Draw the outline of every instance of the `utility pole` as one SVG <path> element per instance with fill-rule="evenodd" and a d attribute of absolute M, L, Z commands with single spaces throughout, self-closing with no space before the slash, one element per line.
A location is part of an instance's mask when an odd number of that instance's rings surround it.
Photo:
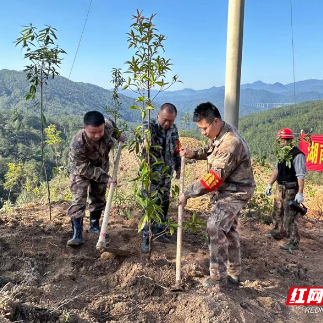
<path fill-rule="evenodd" d="M 226 65 L 225 93 L 224 112 L 224 120 L 229 123 L 237 127 L 238 127 L 240 93 L 241 71 L 242 54 L 243 34 L 244 8 L 245 0 L 229 0 L 228 11 L 227 40 Z"/>

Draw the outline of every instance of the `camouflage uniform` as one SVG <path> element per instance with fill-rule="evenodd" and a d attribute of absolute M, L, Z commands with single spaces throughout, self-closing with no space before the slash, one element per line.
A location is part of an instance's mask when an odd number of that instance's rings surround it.
<path fill-rule="evenodd" d="M 70 161 L 69 169 L 70 175 L 70 188 L 73 196 L 71 205 L 67 213 L 72 219 L 84 217 L 87 198 L 89 194 L 89 208 L 90 212 L 100 211 L 104 209 L 106 201 L 105 196 L 109 177 L 108 173 L 109 169 L 109 153 L 114 144 L 114 138 L 117 139 L 119 135 L 118 129 L 112 120 L 106 118 L 104 134 L 97 142 L 90 140 L 86 135 L 84 130 L 80 130 L 72 140 L 70 146 L 70 151 L 69 155 Z"/>
<path fill-rule="evenodd" d="M 245 206 L 252 196 L 255 189 L 255 185 L 248 146 L 235 127 L 224 122 L 224 126 L 217 137 L 213 141 L 209 147 L 203 148 L 194 152 L 194 159 L 207 159 L 211 167 L 210 171 L 204 178 L 188 187 L 187 191 L 184 194 L 186 198 L 197 197 L 217 190 L 216 200 L 214 208 L 207 222 L 207 229 L 210 245 L 210 275 L 212 279 L 226 279 L 227 275 L 234 277 L 240 276 L 241 268 L 241 259 L 239 234 L 237 229 L 238 223 L 238 217 L 242 208 Z M 229 262 L 229 268 L 226 267 Z"/>
<path fill-rule="evenodd" d="M 281 184 L 277 183 L 276 190 L 276 195 L 274 199 L 274 206 L 272 216 L 274 227 L 271 231 L 271 235 L 276 239 L 280 239 L 287 235 L 289 238 L 289 242 L 295 245 L 299 245 L 300 238 L 298 232 L 297 210 L 294 209 L 288 205 L 288 201 L 294 200 L 297 193 L 298 192 L 297 183 L 295 183 L 295 188 L 286 188 L 285 184 Z"/>
<path fill-rule="evenodd" d="M 292 156 L 292 161 L 290 167 L 288 167 L 285 161 L 278 163 L 274 168 L 278 170 L 277 179 L 276 194 L 274 200 L 274 205 L 272 215 L 274 228 L 270 232 L 271 236 L 277 239 L 283 239 L 286 235 L 289 239 L 289 243 L 298 247 L 300 241 L 300 237 L 298 231 L 298 222 L 297 218 L 298 212 L 287 204 L 290 200 L 294 200 L 298 190 L 298 178 L 303 179 L 305 178 L 306 172 L 305 162 L 306 162 L 305 156 L 297 147 L 293 147 L 290 153 Z"/>
<path fill-rule="evenodd" d="M 159 146 L 163 148 L 153 147 L 150 150 L 150 155 L 155 157 L 151 158 L 152 163 L 156 162 L 155 158 L 159 161 L 165 162 L 164 163 L 152 166 L 152 171 L 157 173 L 159 176 L 158 180 L 153 180 L 151 184 L 151 192 L 157 191 L 160 198 L 159 205 L 161 205 L 163 210 L 161 217 L 162 222 L 167 222 L 167 216 L 170 200 L 171 181 L 173 176 L 174 170 L 179 172 L 181 165 L 181 158 L 179 154 L 179 137 L 177 128 L 174 123 L 169 129 L 165 130 L 160 126 L 157 120 L 152 119 L 150 123 L 151 141 L 151 146 Z M 148 129 L 148 123 L 144 121 L 143 130 Z M 163 173 L 162 171 L 165 166 L 169 168 Z M 145 150 L 142 155 L 146 155 Z"/>

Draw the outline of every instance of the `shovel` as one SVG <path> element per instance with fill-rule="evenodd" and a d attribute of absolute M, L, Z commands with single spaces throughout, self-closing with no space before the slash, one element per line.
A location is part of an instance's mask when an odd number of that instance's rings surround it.
<path fill-rule="evenodd" d="M 96 247 L 97 250 L 103 250 L 116 254 L 115 249 L 111 248 L 106 248 L 106 241 L 107 227 L 109 219 L 109 215 L 111 207 L 113 194 L 116 183 L 111 183 L 110 186 L 108 197 L 105 209 L 103 220 L 99 237 Z M 121 154 L 122 143 L 120 142 L 119 141 L 117 153 L 114 166 L 113 174 L 112 178 L 115 179 L 117 178 L 117 174 L 118 166 Z"/>
<path fill-rule="evenodd" d="M 183 205 L 179 205 L 178 208 L 178 219 L 177 238 L 177 242 L 176 263 L 176 275 L 175 288 L 173 291 L 179 290 L 178 291 L 182 290 L 181 285 L 180 287 L 181 281 L 181 261 L 182 239 L 182 225 L 183 209 Z M 179 194 L 182 194 L 184 190 L 184 186 L 185 164 L 185 156 L 182 156 L 181 159 L 180 183 Z"/>

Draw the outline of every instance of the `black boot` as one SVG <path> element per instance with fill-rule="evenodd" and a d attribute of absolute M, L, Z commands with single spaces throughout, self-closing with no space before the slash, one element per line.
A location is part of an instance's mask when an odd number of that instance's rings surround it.
<path fill-rule="evenodd" d="M 167 230 L 167 226 L 165 225 L 158 225 L 158 231 L 157 235 L 158 237 L 158 241 L 165 243 L 170 243 L 170 240 L 166 232 Z"/>
<path fill-rule="evenodd" d="M 164 201 L 162 205 L 162 215 L 160 216 L 161 220 L 162 223 L 157 225 L 157 231 L 158 241 L 165 243 L 169 243 L 170 241 L 170 240 L 167 234 L 167 225 L 164 223 L 167 223 L 167 215 L 169 207 L 169 201 L 167 200 L 168 201 Z"/>
<path fill-rule="evenodd" d="M 82 235 L 83 233 L 83 218 L 77 218 L 72 220 L 73 234 L 73 235 L 72 239 L 68 240 L 67 245 L 70 246 L 78 246 L 84 242 L 83 239 Z"/>
<path fill-rule="evenodd" d="M 97 235 L 101 234 L 100 233 L 100 230 L 99 221 L 101 217 L 101 210 L 97 211 L 94 211 L 90 213 L 90 224 L 88 230 L 89 233 L 93 233 Z"/>
<path fill-rule="evenodd" d="M 165 243 L 169 243 L 170 241 L 169 237 L 168 237 L 166 232 L 167 230 L 167 225 L 164 223 L 167 223 L 167 216 L 170 203 L 169 198 L 165 201 L 163 201 L 162 206 L 162 213 L 161 218 L 162 224 L 157 225 L 157 235 L 159 236 L 158 241 Z"/>
<path fill-rule="evenodd" d="M 163 213 L 161 217 L 162 222 L 166 222 L 167 221 L 167 217 L 170 203 L 169 198 L 165 201 L 163 201 L 162 206 L 162 211 Z"/>
<path fill-rule="evenodd" d="M 145 227 L 142 232 L 142 243 L 141 248 L 142 252 L 147 253 L 149 252 L 149 231 L 147 226 L 147 230 L 146 227 Z"/>

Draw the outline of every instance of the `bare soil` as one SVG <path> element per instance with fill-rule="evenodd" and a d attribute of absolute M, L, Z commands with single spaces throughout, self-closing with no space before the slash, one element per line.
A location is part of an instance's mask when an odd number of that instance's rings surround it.
<path fill-rule="evenodd" d="M 66 215 L 69 202 L 56 202 L 53 206 L 52 220 L 49 219 L 48 206 L 41 204 L 34 204 L 14 209 L 11 214 L 0 213 L 0 322 L 90 322 L 94 323 L 113 322 L 192 322 L 196 323 L 217 322 L 323 322 L 323 313 L 311 314 L 305 312 L 305 306 L 285 306 L 290 286 L 323 287 L 323 255 L 322 251 L 323 233 L 322 214 L 317 211 L 310 213 L 310 217 L 301 217 L 299 223 L 301 239 L 300 249 L 292 253 L 278 249 L 282 241 L 269 239 L 266 235 L 270 227 L 259 220 L 254 210 L 245 210 L 239 221 L 243 266 L 240 287 L 221 288 L 217 286 L 210 289 L 202 288 L 202 281 L 208 277 L 209 258 L 207 244 L 203 232 L 185 231 L 183 235 L 182 266 L 182 291 L 172 289 L 175 283 L 176 235 L 172 236 L 169 245 L 154 240 L 151 259 L 140 251 L 141 237 L 136 231 L 141 210 L 133 210 L 131 218 L 121 215 L 113 207 L 108 227 L 109 235 L 109 247 L 130 250 L 130 256 L 120 256 L 96 250 L 97 236 L 84 232 L 85 243 L 77 248 L 66 247 L 66 243 L 72 234 L 70 222 Z M 204 197 L 190 203 L 184 213 L 185 220 L 190 219 L 194 210 L 201 219 L 206 221 L 210 210 L 206 207 L 209 197 Z M 169 213 L 173 220 L 177 220 L 177 208 L 173 202 Z M 85 218 L 85 230 L 89 219 Z"/>

